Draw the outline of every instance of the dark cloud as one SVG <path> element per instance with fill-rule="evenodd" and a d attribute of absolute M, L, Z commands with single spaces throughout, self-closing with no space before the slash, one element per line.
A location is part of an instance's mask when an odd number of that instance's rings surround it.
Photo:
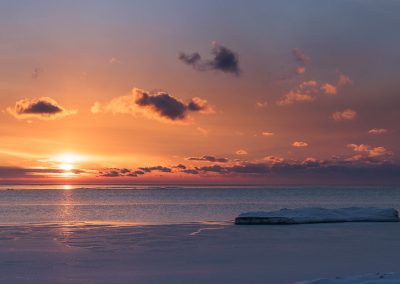
<path fill-rule="evenodd" d="M 42 97 L 37 99 L 23 99 L 16 102 L 14 108 L 8 108 L 8 111 L 17 118 L 22 118 L 20 119 L 29 118 L 53 119 L 69 115 L 77 113 L 74 111 L 69 111 L 65 109 L 61 106 L 54 100 L 48 97 Z"/>
<path fill-rule="evenodd" d="M 156 171 L 167 173 L 171 173 L 172 169 L 168 167 L 160 166 L 155 166 L 151 167 L 141 167 L 135 170 L 126 168 L 115 168 L 103 169 L 98 171 L 98 176 L 103 177 L 135 177 Z"/>
<path fill-rule="evenodd" d="M 173 120 L 181 120 L 186 117 L 187 107 L 185 104 L 173 97 L 166 93 L 159 93 L 155 95 L 151 95 L 147 93 L 142 93 L 135 101 L 137 105 L 142 106 L 148 106 L 150 107 L 161 116 Z"/>
<path fill-rule="evenodd" d="M 187 174 L 191 174 L 194 175 L 199 174 L 199 171 L 195 169 L 186 169 L 181 172 L 183 172 Z"/>
<path fill-rule="evenodd" d="M 172 172 L 172 169 L 167 167 L 159 166 L 155 166 L 151 167 L 144 167 L 138 168 L 141 170 L 148 173 L 154 171 L 166 172 L 167 173 Z"/>
<path fill-rule="evenodd" d="M 191 157 L 187 158 L 187 160 L 196 161 L 203 161 L 214 162 L 225 163 L 229 161 L 227 158 L 217 158 L 213 156 L 205 155 L 201 157 Z"/>
<path fill-rule="evenodd" d="M 107 177 L 115 177 L 124 176 L 124 174 L 118 170 L 106 170 L 108 171 L 103 171 L 99 173 L 100 176 Z"/>
<path fill-rule="evenodd" d="M 269 166 L 265 164 L 259 163 L 260 164 L 254 163 L 246 163 L 248 164 L 238 165 L 237 165 L 227 168 L 228 172 L 235 173 L 239 173 L 258 174 L 265 174 L 269 172 Z"/>
<path fill-rule="evenodd" d="M 201 61 L 201 57 L 199 53 L 196 52 L 191 54 L 186 54 L 182 52 L 181 51 L 178 58 L 185 63 L 189 65 L 193 65 L 194 66 L 198 65 Z"/>
<path fill-rule="evenodd" d="M 0 179 L 23 178 L 40 178 L 52 176 L 65 173 L 66 171 L 62 169 L 48 168 L 32 168 L 14 167 L 0 166 Z M 77 175 L 83 173 L 89 172 L 83 169 L 74 169 L 76 170 L 68 171 L 69 172 L 70 172 Z"/>
<path fill-rule="evenodd" d="M 186 169 L 187 167 L 186 166 L 182 164 L 177 164 L 179 165 L 174 166 L 174 168 L 182 169 Z"/>
<path fill-rule="evenodd" d="M 238 76 L 241 73 L 239 65 L 239 60 L 238 55 L 228 48 L 218 44 L 214 43 L 211 51 L 213 58 L 209 60 L 205 60 L 201 58 L 200 54 L 196 52 L 190 54 L 182 53 L 179 54 L 179 59 L 183 62 L 191 66 L 195 69 L 200 71 L 215 70 L 221 71 L 226 73 L 230 73 L 234 74 Z"/>
<path fill-rule="evenodd" d="M 206 100 L 196 97 L 191 99 L 189 103 L 187 104 L 175 97 L 165 92 L 161 92 L 151 93 L 134 87 L 132 95 L 118 97 L 111 100 L 108 104 L 102 105 L 95 103 L 91 110 L 94 113 L 102 112 L 121 113 L 126 113 L 134 115 L 141 114 L 151 118 L 155 118 L 164 121 L 166 120 L 170 122 L 179 122 L 186 121 L 190 112 L 211 113 L 213 110 Z"/>
<path fill-rule="evenodd" d="M 386 183 L 400 183 L 400 165 L 392 163 L 386 160 L 379 160 L 375 158 L 365 157 L 364 159 L 355 161 L 344 159 L 320 160 L 312 158 L 308 158 L 302 161 L 284 161 L 273 163 L 250 163 L 246 162 L 231 166 L 226 166 L 216 165 L 200 167 L 195 167 L 194 170 L 203 175 L 212 174 L 218 174 L 222 176 L 246 176 L 276 178 L 280 178 L 291 182 L 302 181 L 310 184 L 310 180 L 321 181 L 329 181 L 333 183 L 360 182 L 360 183 L 380 181 Z"/>
<path fill-rule="evenodd" d="M 213 60 L 209 63 L 212 67 L 212 68 L 216 70 L 220 70 L 224 72 L 229 72 L 238 75 L 240 74 L 239 63 L 238 57 L 237 56 L 234 52 L 227 48 L 223 46 L 219 45 L 215 45 L 212 50 L 212 53 L 214 56 Z"/>
<path fill-rule="evenodd" d="M 219 165 L 212 165 L 214 166 L 210 166 L 196 167 L 195 169 L 202 172 L 209 172 L 222 173 L 226 173 L 228 169 L 227 167 L 223 167 Z"/>

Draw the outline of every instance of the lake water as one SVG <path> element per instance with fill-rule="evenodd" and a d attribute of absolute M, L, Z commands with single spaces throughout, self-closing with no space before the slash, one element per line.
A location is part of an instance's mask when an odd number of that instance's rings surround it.
<path fill-rule="evenodd" d="M 393 207 L 400 210 L 400 186 L 386 187 L 328 187 L 238 186 L 119 186 L 112 185 L 92 186 L 81 185 L 67 186 L 60 185 L 54 186 L 12 186 L 0 186 L 0 224 L 55 223 L 70 223 L 79 222 L 112 223 L 167 224 L 212 221 L 231 221 L 240 213 L 244 211 L 270 210 L 310 206 L 332 208 L 358 206 Z"/>

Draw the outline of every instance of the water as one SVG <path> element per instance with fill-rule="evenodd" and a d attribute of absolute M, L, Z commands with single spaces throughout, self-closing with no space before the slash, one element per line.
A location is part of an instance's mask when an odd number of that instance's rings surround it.
<path fill-rule="evenodd" d="M 98 223 L 115 223 L 166 224 L 211 221 L 231 221 L 242 211 L 273 210 L 283 208 L 290 208 L 314 206 L 330 208 L 358 206 L 393 207 L 400 210 L 400 187 L 283 187 L 229 186 L 177 187 L 169 186 L 165 187 L 149 186 L 112 186 L 108 185 L 96 186 L 0 186 L 0 224 L 55 223 L 91 222 Z"/>

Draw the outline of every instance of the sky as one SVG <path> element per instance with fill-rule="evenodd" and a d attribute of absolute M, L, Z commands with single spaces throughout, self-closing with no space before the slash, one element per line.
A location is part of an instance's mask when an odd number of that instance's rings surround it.
<path fill-rule="evenodd" d="M 400 184 L 399 134 L 400 106 L 400 68 L 399 1 L 380 0 L 224 1 L 220 0 L 190 1 L 121 1 L 10 1 L 0 0 L 0 183 L 157 183 L 226 184 L 243 183 L 268 184 Z"/>

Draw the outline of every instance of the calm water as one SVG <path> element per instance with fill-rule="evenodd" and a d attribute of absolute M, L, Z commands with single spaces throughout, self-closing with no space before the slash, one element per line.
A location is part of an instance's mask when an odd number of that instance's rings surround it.
<path fill-rule="evenodd" d="M 242 187 L 164 187 L 142 186 L 5 186 L 0 186 L 0 224 L 5 224 L 69 222 L 106 222 L 149 223 L 156 224 L 179 223 L 206 221 L 230 221 L 242 211 L 268 210 L 309 206 L 318 206 L 330 208 L 356 206 L 393 207 L 400 210 L 400 187 Z"/>

